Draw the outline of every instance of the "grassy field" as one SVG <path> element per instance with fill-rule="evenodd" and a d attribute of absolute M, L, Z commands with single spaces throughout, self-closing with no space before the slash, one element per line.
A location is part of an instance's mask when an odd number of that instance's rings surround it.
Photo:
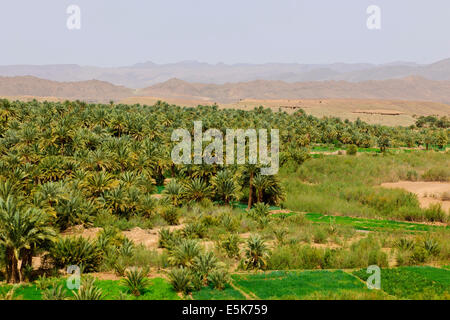
<path fill-rule="evenodd" d="M 339 290 L 352 290 L 357 291 L 366 290 L 363 283 L 362 283 L 350 275 L 342 271 L 306 271 L 298 272 L 276 271 L 270 273 L 243 275 L 234 275 L 233 280 L 242 290 L 249 294 L 253 294 L 262 299 L 277 299 L 300 298 L 307 296 L 317 291 L 328 292 Z"/>
<path fill-rule="evenodd" d="M 149 280 L 149 286 L 139 297 L 135 297 L 129 293 L 119 280 L 96 280 L 95 285 L 102 290 L 104 300 L 117 300 L 125 298 L 131 300 L 179 300 L 179 297 L 168 282 L 168 281 L 162 278 L 154 278 Z M 15 296 L 20 297 L 25 300 L 42 300 L 42 291 L 37 289 L 36 284 L 30 284 L 28 285 L 22 285 L 17 288 L 15 292 Z M 4 293 L 12 288 L 11 284 L 10 285 L 0 286 L 0 294 Z M 67 297 L 73 297 L 73 294 L 67 289 Z M 66 280 L 61 280 L 60 283 L 64 285 Z"/>
<path fill-rule="evenodd" d="M 389 231 L 394 230 L 413 231 L 426 231 L 442 229 L 449 229 L 449 226 L 437 226 L 414 223 L 405 222 L 381 219 L 375 219 L 355 218 L 347 216 L 329 216 L 318 213 L 307 213 L 306 215 L 307 219 L 314 222 L 319 223 L 327 224 L 334 223 L 342 225 L 348 225 L 353 227 L 358 230 L 377 231 Z"/>
<path fill-rule="evenodd" d="M 340 298 L 345 299 L 449 299 L 450 289 L 450 270 L 430 267 L 402 267 L 393 269 L 382 269 L 381 278 L 381 290 L 369 290 L 365 283 L 367 279 L 366 268 L 354 272 L 334 271 L 279 271 L 257 274 L 236 274 L 232 276 L 233 284 L 240 290 L 253 299 L 336 299 Z M 203 300 L 218 299 L 235 299 L 242 295 L 230 287 L 223 291 L 213 290 L 209 288 L 204 289 L 194 295 L 195 299 Z"/>
<path fill-rule="evenodd" d="M 426 211 L 421 208 L 416 196 L 402 190 L 386 190 L 378 186 L 383 182 L 395 182 L 401 180 L 420 179 L 422 175 L 428 179 L 432 179 L 429 173 L 435 171 L 442 171 L 443 178 L 438 179 L 449 179 L 450 157 L 447 153 L 413 151 L 415 152 L 407 153 L 379 155 L 363 154 L 357 157 L 327 156 L 308 160 L 299 168 L 283 168 L 280 174 L 287 194 L 287 198 L 283 205 L 287 208 L 295 211 L 320 213 L 327 215 L 343 215 L 365 217 L 378 217 L 397 218 L 401 220 L 428 220 Z"/>
<path fill-rule="evenodd" d="M 424 267 L 401 267 L 381 270 L 381 290 L 369 290 L 365 282 L 369 276 L 364 269 L 351 272 L 340 270 L 275 271 L 260 273 L 240 273 L 232 275 L 232 285 L 228 285 L 221 291 L 208 286 L 185 297 L 185 299 L 204 300 L 284 299 L 305 299 L 309 300 L 324 299 L 377 299 L 450 299 L 450 271 L 444 268 Z M 126 288 L 118 280 L 97 280 L 96 285 L 103 291 L 103 299 L 108 300 L 128 299 L 133 300 L 176 300 L 180 299 L 166 279 L 159 278 L 150 279 L 149 287 L 139 297 L 135 297 L 128 293 Z M 19 286 L 14 295 L 26 300 L 42 300 L 42 292 L 33 284 Z M 12 285 L 2 285 L 0 289 L 0 295 L 11 289 Z M 68 290 L 68 297 L 74 296 Z"/>
<path fill-rule="evenodd" d="M 382 269 L 381 274 L 381 289 L 389 294 L 402 299 L 415 299 L 419 300 L 426 299 L 442 299 L 446 300 L 450 299 L 450 270 L 428 267 L 401 267 L 394 269 Z M 357 271 L 353 273 L 365 281 L 368 276 L 365 269 Z"/>

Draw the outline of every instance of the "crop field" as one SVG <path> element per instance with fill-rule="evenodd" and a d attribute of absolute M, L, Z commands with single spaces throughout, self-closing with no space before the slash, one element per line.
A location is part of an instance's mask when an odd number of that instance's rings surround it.
<path fill-rule="evenodd" d="M 444 299 L 448 300 L 450 297 L 450 270 L 428 267 L 400 267 L 402 268 L 390 269 L 382 269 L 381 276 L 381 289 L 387 293 L 402 299 L 416 299 L 420 300 L 425 299 Z M 365 270 L 361 270 L 353 273 L 364 280 L 368 279 Z"/>
<path fill-rule="evenodd" d="M 142 294 L 137 297 L 131 295 L 126 286 L 119 280 L 96 280 L 95 283 L 97 287 L 101 289 L 104 294 L 102 298 L 105 300 L 121 300 L 125 299 L 130 300 L 179 300 L 180 298 L 172 288 L 169 282 L 162 278 L 154 278 L 149 280 L 148 288 L 142 292 Z M 54 283 L 45 288 L 38 288 L 37 284 L 21 285 L 15 290 L 15 296 L 27 300 L 43 300 L 42 292 L 51 287 L 56 287 L 59 285 L 65 286 L 66 280 L 54 279 Z M 13 288 L 11 285 L 5 285 L 0 287 L 0 295 L 4 294 Z M 68 298 L 73 298 L 73 293 L 67 289 L 66 294 Z"/>

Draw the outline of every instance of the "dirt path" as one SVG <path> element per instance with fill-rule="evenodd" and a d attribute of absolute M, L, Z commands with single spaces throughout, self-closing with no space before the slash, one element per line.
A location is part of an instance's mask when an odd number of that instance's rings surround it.
<path fill-rule="evenodd" d="M 231 287 L 239 292 L 244 296 L 246 300 L 260 300 L 259 296 L 258 298 L 254 293 L 249 294 L 244 291 L 238 286 L 233 283 L 233 281 L 231 281 L 230 284 Z"/>

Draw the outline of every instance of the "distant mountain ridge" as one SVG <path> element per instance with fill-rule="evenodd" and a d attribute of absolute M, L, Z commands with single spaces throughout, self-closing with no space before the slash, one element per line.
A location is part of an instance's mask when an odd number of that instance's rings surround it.
<path fill-rule="evenodd" d="M 105 67 L 81 66 L 73 64 L 61 65 L 22 65 L 0 66 L 0 76 L 32 76 L 48 80 L 69 82 L 78 81 L 85 81 L 95 79 L 130 88 L 143 88 L 175 78 L 190 82 L 220 84 L 265 80 L 291 82 L 328 81 L 332 80 L 339 81 L 357 82 L 373 80 L 382 80 L 402 78 L 412 76 L 418 76 L 432 80 L 450 80 L 450 58 L 430 64 L 423 65 L 407 62 L 395 62 L 387 64 L 378 65 L 366 63 L 360 63 L 350 64 L 346 63 L 318 64 L 311 65 L 305 64 L 274 63 L 260 64 L 234 64 L 230 65 L 222 63 L 214 64 L 203 63 L 194 61 L 186 61 L 168 64 L 158 64 L 151 62 L 139 63 L 131 66 L 117 67 Z"/>
<path fill-rule="evenodd" d="M 97 101 L 101 101 L 118 100 L 133 95 L 134 90 L 121 86 L 117 86 L 107 82 L 97 80 L 93 80 L 74 82 L 60 82 L 48 80 L 30 76 L 24 76 L 22 77 L 0 77 L 0 96 L 8 96 L 15 97 L 24 96 L 47 97 L 53 97 L 72 100 Z"/>
<path fill-rule="evenodd" d="M 17 97 L 21 96 L 52 97 L 64 99 L 106 102 L 111 100 L 118 101 L 131 97 L 146 97 L 171 98 L 209 102 L 228 103 L 236 102 L 246 99 L 274 100 L 279 99 L 360 99 L 403 100 L 426 101 L 450 104 L 450 81 L 437 81 L 415 76 L 398 79 L 382 80 L 374 80 L 358 82 L 338 81 L 287 82 L 283 81 L 257 80 L 253 81 L 221 84 L 192 83 L 178 79 L 173 79 L 138 90 L 112 84 L 104 81 L 94 80 L 71 82 L 59 82 L 26 76 L 24 77 L 0 77 L 0 96 Z"/>
<path fill-rule="evenodd" d="M 358 83 L 343 81 L 321 81 L 288 83 L 290 82 L 260 80 L 236 83 L 229 83 L 221 85 L 213 84 L 191 83 L 178 79 L 174 79 L 139 90 L 135 93 L 140 96 L 148 96 L 187 99 L 201 99 L 227 103 L 244 99 L 340 99 L 344 98 L 361 99 L 376 99 L 409 100 L 430 101 L 446 103 L 450 103 L 450 81 L 440 81 L 430 80 L 420 77 L 414 77 L 410 76 L 402 79 L 378 80 L 363 81 Z"/>

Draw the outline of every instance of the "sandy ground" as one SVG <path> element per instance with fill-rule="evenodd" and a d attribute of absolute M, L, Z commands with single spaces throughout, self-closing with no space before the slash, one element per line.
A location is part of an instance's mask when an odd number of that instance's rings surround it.
<path fill-rule="evenodd" d="M 384 183 L 380 186 L 387 188 L 400 188 L 417 195 L 420 203 L 423 208 L 427 208 L 431 204 L 435 204 L 440 203 L 444 211 L 449 212 L 450 208 L 450 201 L 442 201 L 441 197 L 443 193 L 450 193 L 450 183 L 436 182 L 422 182 L 400 181 L 401 182 L 389 183 Z"/>

